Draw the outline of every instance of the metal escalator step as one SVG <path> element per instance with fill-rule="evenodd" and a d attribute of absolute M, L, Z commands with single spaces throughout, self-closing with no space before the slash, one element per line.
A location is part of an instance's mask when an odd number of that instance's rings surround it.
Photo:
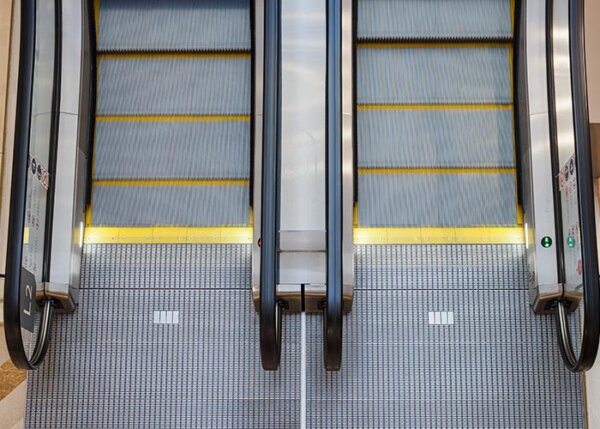
<path fill-rule="evenodd" d="M 527 258 L 525 245 L 355 245 L 356 277 L 356 290 L 390 290 L 394 291 L 450 289 L 461 290 L 491 290 L 495 289 L 518 290 L 528 290 Z"/>
<path fill-rule="evenodd" d="M 358 182 L 359 188 L 358 221 L 360 226 L 389 227 L 437 226 L 442 227 L 492 226 L 511 226 L 516 224 L 516 211 L 515 176 L 510 173 L 450 173 L 444 174 L 428 173 L 406 174 L 360 174 Z"/>
<path fill-rule="evenodd" d="M 84 287 L 91 289 L 142 289 L 185 290 L 201 288 L 208 290 L 229 289 L 247 290 L 251 281 L 251 245 L 238 245 L 142 244 L 86 244 L 84 248 L 81 276 Z M 146 281 L 148 273 L 152 273 L 151 282 Z"/>
<path fill-rule="evenodd" d="M 362 40 L 459 39 L 475 39 L 479 40 L 500 39 L 510 39 L 512 35 L 511 12 L 511 0 L 358 0 L 358 6 L 357 37 Z"/>
<path fill-rule="evenodd" d="M 581 376 L 569 372 L 557 357 L 558 350 L 552 317 L 535 315 L 528 306 L 527 290 L 454 291 L 445 289 L 442 282 L 437 290 L 423 291 L 361 290 L 355 291 L 355 305 L 344 321 L 344 352 L 341 372 L 325 372 L 322 363 L 322 322 L 320 317 L 310 317 L 307 324 L 307 427 L 350 428 L 584 428 L 582 388 Z"/>
<path fill-rule="evenodd" d="M 138 279 L 142 286 L 139 290 L 100 290 L 83 287 L 77 312 L 57 320 L 53 335 L 54 342 L 43 367 L 30 374 L 26 426 L 40 428 L 225 428 L 298 428 L 300 415 L 299 392 L 300 388 L 299 315 L 286 315 L 281 369 L 277 372 L 262 371 L 258 349 L 258 331 L 255 327 L 257 317 L 253 308 L 250 290 L 161 290 L 153 270 L 148 270 Z M 240 288 L 248 285 L 236 283 L 236 287 Z M 198 282 L 197 287 L 210 286 Z M 178 262 L 176 258 L 164 262 Z M 223 262 L 216 256 L 215 263 Z"/>
<path fill-rule="evenodd" d="M 251 45 L 250 22 L 250 0 L 148 0 L 144 1 L 134 0 L 102 0 L 100 7 L 98 49 L 102 51 L 190 51 L 223 50 L 249 50 Z"/>
<path fill-rule="evenodd" d="M 92 212 L 92 226 L 129 226 L 133 227 L 168 226 L 244 226 L 249 224 L 249 197 L 247 184 L 230 184 L 212 185 L 170 185 L 154 186 L 132 185 L 93 185 Z"/>
<path fill-rule="evenodd" d="M 463 109 L 440 109 L 410 110 L 408 105 L 406 110 L 357 110 L 357 121 L 358 167 L 513 167 L 515 163 L 515 156 L 513 132 L 513 109 L 487 109 L 483 110 Z"/>
<path fill-rule="evenodd" d="M 393 47 L 365 47 L 357 49 L 357 104 L 389 104 L 504 103 L 512 103 L 511 62 L 510 46 L 490 47 L 414 47 L 398 45 Z"/>
<path fill-rule="evenodd" d="M 250 173 L 250 120 L 184 121 L 173 120 L 159 121 L 129 121 L 98 121 L 96 125 L 96 137 L 94 163 L 94 179 L 185 179 L 208 178 L 248 178 Z"/>
<path fill-rule="evenodd" d="M 98 98 L 97 115 L 250 115 L 251 105 L 250 99 L 251 89 L 251 61 L 248 55 L 235 55 L 230 57 L 212 56 L 185 56 L 180 57 L 174 56 L 158 57 L 147 56 L 139 57 L 115 56 L 101 57 L 99 68 Z"/>

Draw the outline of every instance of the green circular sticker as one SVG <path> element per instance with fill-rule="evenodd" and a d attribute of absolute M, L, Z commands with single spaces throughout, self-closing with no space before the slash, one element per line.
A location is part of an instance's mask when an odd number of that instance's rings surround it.
<path fill-rule="evenodd" d="M 544 236 L 541 241 L 541 245 L 545 248 L 548 248 L 552 246 L 552 238 L 548 236 Z"/>

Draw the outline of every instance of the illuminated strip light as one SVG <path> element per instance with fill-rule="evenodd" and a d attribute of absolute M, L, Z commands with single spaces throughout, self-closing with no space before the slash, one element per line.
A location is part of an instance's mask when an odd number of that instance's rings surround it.
<path fill-rule="evenodd" d="M 174 227 L 89 227 L 85 229 L 84 243 L 89 244 L 248 244 L 252 243 L 253 227 L 202 227 L 196 228 Z"/>
<path fill-rule="evenodd" d="M 380 228 L 354 227 L 354 244 L 386 244 L 390 245 L 409 244 L 525 244 L 525 235 L 522 227 L 496 227 L 474 228 Z"/>

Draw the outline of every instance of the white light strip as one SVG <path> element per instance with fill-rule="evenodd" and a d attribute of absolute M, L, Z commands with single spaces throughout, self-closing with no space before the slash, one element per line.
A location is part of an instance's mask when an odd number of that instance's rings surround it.
<path fill-rule="evenodd" d="M 179 324 L 179 311 L 153 311 L 153 324 Z"/>
<path fill-rule="evenodd" d="M 454 325 L 454 313 L 447 311 L 438 311 L 434 312 L 428 312 L 428 321 L 429 325 Z"/>

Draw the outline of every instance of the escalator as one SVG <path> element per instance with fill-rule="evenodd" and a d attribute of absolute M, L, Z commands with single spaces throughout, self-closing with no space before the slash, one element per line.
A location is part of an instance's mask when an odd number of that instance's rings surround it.
<path fill-rule="evenodd" d="M 356 11 L 356 95 L 357 201 L 355 239 L 356 283 L 354 310 L 348 317 L 341 373 L 327 375 L 328 390 L 317 398 L 311 427 L 582 427 L 580 379 L 562 368 L 552 318 L 535 315 L 528 306 L 529 273 L 527 253 L 533 251 L 525 236 L 524 199 L 520 194 L 519 167 L 529 168 L 520 157 L 518 122 L 521 111 L 514 90 L 516 83 L 515 50 L 519 49 L 515 19 L 521 13 L 510 1 L 396 1 L 358 0 Z M 360 380 L 360 385 L 348 385 L 348 380 Z"/>
<path fill-rule="evenodd" d="M 254 96 L 252 8 L 249 0 L 189 1 L 100 1 L 91 6 L 95 39 L 95 88 L 93 145 L 81 264 L 78 311 L 58 318 L 46 365 L 31 379 L 27 424 L 31 427 L 277 427 L 290 406 L 289 384 L 293 359 L 284 359 L 295 347 L 286 349 L 280 374 L 260 370 L 258 317 L 251 304 L 250 273 L 252 231 L 251 182 Z M 268 405 L 273 412 L 256 412 Z"/>
<path fill-rule="evenodd" d="M 583 15 L 579 0 L 304 0 L 134 0 L 56 1 L 56 9 L 43 9 L 43 0 L 23 0 L 22 19 L 37 28 L 53 14 L 57 30 L 24 44 L 23 51 L 54 39 L 55 92 L 44 93 L 54 126 L 29 118 L 14 139 L 23 149 L 13 171 L 26 164 L 27 184 L 14 181 L 13 194 L 29 189 L 23 207 L 11 204 L 11 218 L 25 220 L 12 226 L 5 287 L 19 313 L 11 312 L 13 361 L 29 372 L 26 427 L 380 428 L 385 427 L 585 427 L 585 380 L 579 372 L 591 368 L 598 346 L 598 276 L 592 182 L 585 108 L 585 65 L 574 66 L 582 56 L 582 40 L 575 36 Z M 24 127 L 48 134 L 49 145 L 38 148 Z M 47 184 L 39 189 L 33 159 L 47 168 Z M 29 215 L 42 207 L 48 214 L 40 233 Z M 23 318 L 24 303 L 34 307 L 35 317 Z M 21 87 L 20 99 L 40 90 Z M 81 30 L 81 46 L 70 47 Z M 69 80 L 82 82 L 75 92 Z M 563 62 L 566 48 L 572 60 Z"/>

